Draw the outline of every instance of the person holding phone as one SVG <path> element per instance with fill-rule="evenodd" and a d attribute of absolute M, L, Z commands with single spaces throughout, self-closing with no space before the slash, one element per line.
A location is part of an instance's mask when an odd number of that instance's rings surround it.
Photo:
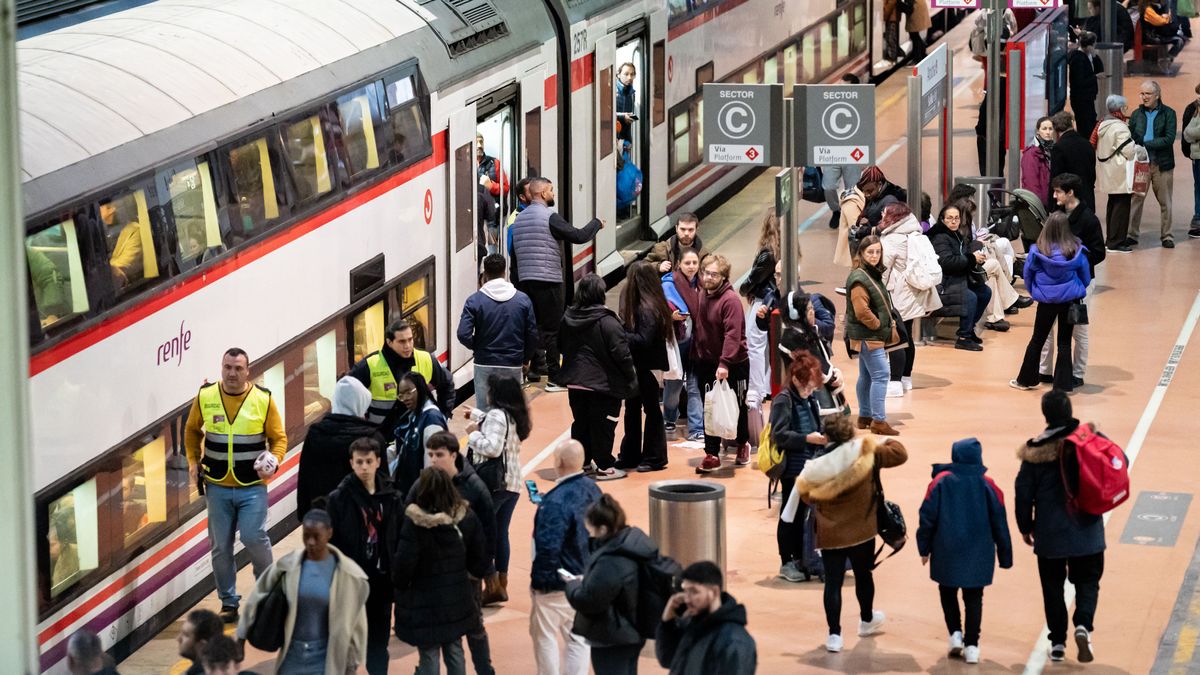
<path fill-rule="evenodd" d="M 700 296 L 699 277 L 700 258 L 697 250 L 683 249 L 677 268 L 663 274 L 662 283 L 664 294 L 673 312 L 675 335 L 684 371 L 683 380 L 664 380 L 663 404 L 664 418 L 664 428 L 667 434 L 674 434 L 679 416 L 680 397 L 686 387 L 687 441 L 703 441 L 703 408 L 698 385 L 690 354 L 694 328 L 692 310 L 698 309 Z"/>
<path fill-rule="evenodd" d="M 660 665 L 669 669 L 670 675 L 707 675 L 712 672 L 727 675 L 753 675 L 756 670 L 756 644 L 746 629 L 747 616 L 745 607 L 723 589 L 723 576 L 719 567 L 709 560 L 690 564 L 681 574 L 682 590 L 671 597 L 666 605 L 657 631 L 655 645 L 656 657 Z"/>

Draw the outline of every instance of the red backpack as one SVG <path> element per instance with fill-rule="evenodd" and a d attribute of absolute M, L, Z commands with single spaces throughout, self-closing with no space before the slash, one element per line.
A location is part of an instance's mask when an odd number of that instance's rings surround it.
<path fill-rule="evenodd" d="M 1060 459 L 1068 501 L 1073 507 L 1082 512 L 1094 515 L 1101 515 L 1117 507 L 1128 498 L 1130 485 L 1128 470 L 1128 460 L 1123 450 L 1115 443 L 1103 435 L 1093 431 L 1088 424 L 1082 423 L 1066 440 L 1074 445 L 1076 463 L 1078 467 L 1077 490 L 1073 493 L 1065 462 L 1065 452 Z"/>

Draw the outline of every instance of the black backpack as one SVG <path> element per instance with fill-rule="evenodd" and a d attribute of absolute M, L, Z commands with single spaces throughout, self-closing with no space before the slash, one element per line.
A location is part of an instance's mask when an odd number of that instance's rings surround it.
<path fill-rule="evenodd" d="M 682 572 L 682 568 L 676 560 L 659 554 L 656 558 L 638 561 L 638 584 L 635 614 L 635 625 L 640 635 L 646 639 L 654 639 L 668 600 L 677 590 L 677 582 Z"/>

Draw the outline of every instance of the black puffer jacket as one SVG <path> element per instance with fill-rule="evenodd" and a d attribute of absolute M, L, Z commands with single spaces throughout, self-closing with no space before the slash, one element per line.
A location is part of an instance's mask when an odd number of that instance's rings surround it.
<path fill-rule="evenodd" d="M 756 671 L 756 644 L 746 629 L 747 618 L 745 608 L 727 593 L 722 593 L 722 602 L 717 611 L 695 619 L 686 618 L 660 623 L 656 637 L 655 651 L 660 665 L 669 669 L 670 675 L 753 675 Z"/>
<path fill-rule="evenodd" d="M 814 457 L 820 446 L 814 446 L 807 441 L 808 434 L 821 431 L 819 409 L 813 397 L 801 398 L 793 386 L 788 386 L 785 390 L 781 391 L 772 402 L 770 420 L 772 441 L 785 452 L 785 464 L 783 477 L 793 478 L 799 475 L 808 459 Z"/>
<path fill-rule="evenodd" d="M 602 304 L 581 308 L 571 307 L 566 311 L 559 339 L 562 359 L 559 383 L 566 386 L 576 385 L 620 399 L 628 398 L 637 391 L 636 377 L 625 329 L 614 312 Z"/>
<path fill-rule="evenodd" d="M 602 543 L 592 542 L 593 550 L 583 574 L 582 580 L 569 582 L 566 591 L 568 601 L 576 611 L 573 632 L 585 638 L 595 645 L 614 646 L 640 644 L 644 641 L 637 629 L 635 621 L 637 601 L 639 564 L 657 558 L 658 545 L 637 527 L 627 527 Z"/>
<path fill-rule="evenodd" d="M 363 437 L 374 437 L 380 444 L 381 449 L 385 444 L 377 428 L 361 418 L 343 414 L 330 413 L 310 427 L 306 435 L 299 462 L 297 485 L 297 513 L 302 516 L 311 508 L 313 499 L 324 497 L 338 487 L 343 478 L 351 473 L 349 446 L 353 441 Z"/>
<path fill-rule="evenodd" d="M 392 580 L 396 588 L 395 633 L 400 640 L 415 646 L 433 646 L 455 641 L 480 626 L 481 614 L 475 603 L 471 576 L 482 578 L 488 570 L 484 539 L 479 521 L 464 503 L 453 514 L 427 513 L 414 503 L 405 509 L 405 519 L 400 528 L 396 549 L 392 557 Z"/>
<path fill-rule="evenodd" d="M 939 221 L 928 230 L 927 235 L 930 239 L 943 273 L 943 282 L 936 287 L 943 306 L 934 314 L 938 316 L 965 316 L 967 311 L 965 298 L 971 270 L 977 266 L 972 253 L 982 248 L 982 243 L 962 237 L 965 228 L 960 226 L 959 231 L 952 231 Z"/>
<path fill-rule="evenodd" d="M 496 546 L 496 526 L 494 506 L 490 490 L 476 472 L 472 464 L 464 459 L 461 453 L 455 458 L 458 471 L 452 480 L 460 495 L 468 504 L 478 519 L 484 536 L 486 551 L 493 552 Z M 420 483 L 419 479 L 410 489 L 405 499 L 405 504 L 413 504 Z M 488 553 L 488 573 L 491 574 L 493 561 L 491 553 Z"/>
<path fill-rule="evenodd" d="M 647 308 L 641 307 L 637 310 L 634 330 L 626 329 L 626 334 L 632 359 L 636 368 L 643 370 L 666 370 L 668 366 L 665 337 L 661 329 L 661 324 L 653 311 Z"/>
<path fill-rule="evenodd" d="M 395 548 L 399 525 L 404 515 L 401 497 L 383 470 L 376 475 L 376 491 L 370 495 L 357 476 L 352 473 L 344 478 L 339 485 L 329 496 L 327 510 L 332 520 L 333 534 L 330 542 L 361 567 L 370 579 L 386 578 L 390 570 L 391 551 Z M 375 543 L 374 548 L 368 547 L 368 513 L 372 513 Z"/>

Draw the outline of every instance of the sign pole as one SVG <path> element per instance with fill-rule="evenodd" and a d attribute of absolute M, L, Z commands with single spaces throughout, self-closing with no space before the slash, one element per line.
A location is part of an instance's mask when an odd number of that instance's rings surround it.
<path fill-rule="evenodd" d="M 942 201 L 947 200 L 952 189 L 953 171 L 953 145 L 954 128 L 953 124 L 954 92 L 954 74 L 953 59 L 955 54 L 953 50 L 948 49 L 946 60 L 946 103 L 944 107 L 939 125 L 942 139 L 941 146 L 942 161 L 940 163 L 939 186 L 942 191 Z"/>
<path fill-rule="evenodd" d="M 1002 169 L 999 158 L 1002 140 L 1000 115 L 1003 103 L 1001 93 L 1001 40 L 1005 22 L 1006 4 L 1004 0 L 991 0 L 991 13 L 988 28 L 988 54 L 985 158 L 982 166 L 987 176 L 999 176 Z"/>
<path fill-rule="evenodd" d="M 1021 136 L 1022 125 L 1020 121 L 1022 113 L 1023 103 L 1021 99 L 1021 86 L 1010 86 L 1008 90 L 1008 99 L 1006 103 L 1008 110 L 1008 143 L 1009 151 L 1007 157 L 1007 189 L 1011 191 L 1020 188 L 1020 152 L 1023 147 L 1024 140 Z M 1021 69 L 1021 52 L 1012 51 L 1007 54 L 1008 72 L 1023 78 L 1024 74 Z"/>
<path fill-rule="evenodd" d="M 793 107 L 795 103 L 794 98 L 785 98 L 784 103 L 785 124 L 784 129 L 786 162 L 785 169 L 790 180 L 784 181 L 784 187 L 790 194 L 786 195 L 788 202 L 786 212 L 777 212 L 781 234 L 782 281 L 781 293 L 785 293 L 797 287 L 797 265 L 796 226 L 794 217 L 797 201 L 796 189 L 797 177 L 796 167 L 798 163 L 793 141 L 795 131 L 793 119 Z"/>
<path fill-rule="evenodd" d="M 923 118 L 922 82 L 920 77 L 911 75 L 907 77 L 908 117 L 907 132 L 909 141 L 907 154 L 908 160 L 908 203 L 913 212 L 918 215 L 919 220 L 922 188 L 921 182 Z"/>

